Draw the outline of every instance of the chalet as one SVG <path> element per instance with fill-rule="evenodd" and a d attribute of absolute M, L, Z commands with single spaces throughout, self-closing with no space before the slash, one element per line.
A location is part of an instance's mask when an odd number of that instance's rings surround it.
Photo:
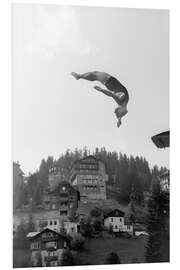
<path fill-rule="evenodd" d="M 61 218 L 62 217 L 66 218 L 69 216 L 74 216 L 78 207 L 78 202 L 80 197 L 79 193 L 71 184 L 66 181 L 62 181 L 53 191 L 49 190 L 44 193 L 43 198 L 43 205 L 44 209 L 49 210 L 58 210 Z"/>
<path fill-rule="evenodd" d="M 76 161 L 75 162 L 69 174 L 69 180 L 73 186 L 77 186 L 80 193 L 80 200 L 83 201 L 99 200 L 106 199 L 106 181 L 108 181 L 108 176 L 106 173 L 105 167 L 104 163 L 95 157 L 93 156 L 88 156 L 84 158 Z"/>
<path fill-rule="evenodd" d="M 56 266 L 61 265 L 61 258 L 63 250 L 67 248 L 69 246 L 70 240 L 68 237 L 63 234 L 61 234 L 52 230 L 48 228 L 47 228 L 40 232 L 32 232 L 28 233 L 27 237 L 30 243 L 31 259 L 31 264 L 33 267 L 40 266 Z"/>
<path fill-rule="evenodd" d="M 114 209 L 114 210 L 108 213 L 104 216 L 104 226 L 109 229 L 112 228 L 112 231 L 116 233 L 119 232 L 126 232 L 130 234 L 133 234 L 133 226 L 130 224 L 125 223 L 125 212 L 122 211 L 118 209 Z"/>

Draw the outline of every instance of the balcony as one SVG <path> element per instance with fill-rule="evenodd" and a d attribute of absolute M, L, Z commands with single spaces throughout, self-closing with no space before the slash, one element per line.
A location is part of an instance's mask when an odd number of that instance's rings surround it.
<path fill-rule="evenodd" d="M 44 196 L 43 198 L 44 202 L 50 202 L 50 196 Z"/>
<path fill-rule="evenodd" d="M 57 261 L 58 260 L 58 256 L 46 256 L 44 259 L 46 262 Z"/>
<path fill-rule="evenodd" d="M 68 198 L 68 193 L 66 192 L 62 192 L 62 190 L 59 194 L 59 197 L 62 198 Z"/>

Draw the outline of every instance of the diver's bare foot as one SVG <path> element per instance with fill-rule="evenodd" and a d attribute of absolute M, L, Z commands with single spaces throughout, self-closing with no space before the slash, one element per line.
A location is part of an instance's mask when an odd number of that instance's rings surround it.
<path fill-rule="evenodd" d="M 98 86 L 94 86 L 94 90 L 95 89 L 98 91 L 102 91 L 102 88 Z"/>
<path fill-rule="evenodd" d="M 80 79 L 81 76 L 78 74 L 74 72 L 71 72 L 71 74 L 76 80 Z"/>

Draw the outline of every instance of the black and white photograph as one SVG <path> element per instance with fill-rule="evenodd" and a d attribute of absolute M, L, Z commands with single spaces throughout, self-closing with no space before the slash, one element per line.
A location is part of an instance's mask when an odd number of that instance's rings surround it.
<path fill-rule="evenodd" d="M 13 214 L 12 234 L 13 242 L 13 268 L 72 266 L 107 265 L 118 264 L 169 263 L 170 250 L 169 246 L 170 238 L 169 228 L 170 172 L 169 156 L 170 151 L 169 96 L 169 9 L 151 9 L 43 4 L 31 4 L 15 3 L 11 5 L 12 27 L 12 122 Z"/>

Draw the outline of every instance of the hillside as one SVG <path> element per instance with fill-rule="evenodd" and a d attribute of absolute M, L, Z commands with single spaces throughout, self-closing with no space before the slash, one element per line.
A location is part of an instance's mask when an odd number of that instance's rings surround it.
<path fill-rule="evenodd" d="M 118 203 L 116 200 L 108 199 L 106 200 L 102 200 L 91 202 L 79 202 L 78 209 L 77 208 L 77 213 L 80 215 L 89 215 L 92 209 L 97 208 L 99 208 L 103 210 L 103 211 L 112 209 L 116 209 L 116 208 L 125 212 L 126 212 L 127 206 L 128 205 Z"/>
<path fill-rule="evenodd" d="M 120 188 L 108 185 L 106 187 L 106 195 L 108 200 L 112 200 L 117 202 L 121 205 L 127 205 L 127 201 L 123 200 L 121 197 L 121 192 Z"/>
<path fill-rule="evenodd" d="M 86 147 L 83 149 L 76 149 L 73 151 L 68 150 L 63 154 L 56 160 L 52 157 L 49 156 L 46 160 L 43 159 L 38 170 L 27 177 L 27 184 L 21 188 L 21 191 L 19 195 L 19 207 L 20 207 L 29 203 L 29 201 L 33 201 L 33 205 L 40 205 L 42 202 L 42 197 L 43 191 L 47 189 L 49 184 L 48 181 L 49 170 L 53 168 L 58 168 L 62 172 L 64 179 L 68 178 L 68 174 L 74 163 L 76 161 L 81 158 L 87 157 L 87 155 L 92 155 L 103 162 L 106 168 L 106 172 L 109 177 L 107 189 L 107 199 L 111 199 L 115 200 L 121 204 L 125 201 L 128 203 L 132 187 L 133 186 L 137 196 L 139 203 L 143 198 L 143 192 L 149 190 L 153 177 L 159 175 L 168 169 L 164 168 L 159 168 L 155 165 L 151 170 L 147 161 L 144 157 L 137 157 L 129 156 L 116 152 L 112 152 L 108 151 L 104 148 L 97 148 L 91 153 Z"/>

